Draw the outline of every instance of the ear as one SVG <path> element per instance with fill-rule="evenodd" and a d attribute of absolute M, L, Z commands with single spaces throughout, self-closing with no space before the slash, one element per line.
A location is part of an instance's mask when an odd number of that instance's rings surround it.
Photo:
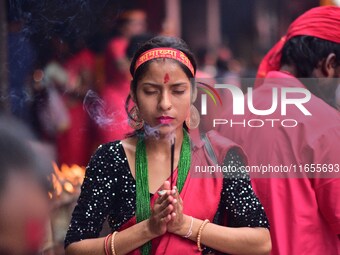
<path fill-rule="evenodd" d="M 334 77 L 336 65 L 336 55 L 334 53 L 330 53 L 327 57 L 322 63 L 321 69 L 322 73 L 326 78 L 330 78 Z"/>

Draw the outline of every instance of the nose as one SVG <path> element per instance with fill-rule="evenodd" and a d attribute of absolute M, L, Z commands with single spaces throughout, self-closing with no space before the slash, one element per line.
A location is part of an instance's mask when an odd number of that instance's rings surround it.
<path fill-rule="evenodd" d="M 170 110 L 172 106 L 171 93 L 168 92 L 168 91 L 164 91 L 160 94 L 159 105 L 160 110 L 165 111 Z"/>

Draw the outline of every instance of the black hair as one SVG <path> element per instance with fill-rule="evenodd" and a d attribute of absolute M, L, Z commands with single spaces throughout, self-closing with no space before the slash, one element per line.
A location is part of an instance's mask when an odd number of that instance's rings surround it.
<path fill-rule="evenodd" d="M 135 53 L 141 45 L 142 45 L 146 42 L 154 37 L 155 36 L 149 33 L 143 33 L 145 34 L 136 35 L 130 38 L 129 44 L 127 48 L 127 56 L 130 61 L 133 57 Z"/>
<path fill-rule="evenodd" d="M 135 65 L 138 58 L 141 55 L 145 52 L 151 49 L 156 48 L 164 47 L 169 48 L 173 48 L 181 51 L 187 56 L 191 63 L 194 69 L 194 74 L 191 72 L 187 66 L 180 62 L 177 62 L 189 79 L 194 78 L 194 75 L 196 72 L 197 66 L 196 61 L 194 55 L 185 42 L 181 39 L 176 37 L 162 36 L 156 36 L 151 39 L 142 45 L 135 53 L 132 59 L 130 67 L 130 72 L 133 78 L 130 85 L 130 89 L 135 96 L 137 88 L 137 83 L 145 74 L 149 66 L 154 60 L 151 60 L 144 63 L 135 70 Z M 129 95 L 126 100 L 125 107 L 129 119 L 134 119 L 129 113 L 129 103 L 132 97 Z M 192 81 L 192 87 L 194 84 Z"/>
<path fill-rule="evenodd" d="M 307 78 L 312 77 L 312 72 L 317 66 L 320 61 L 326 58 L 329 54 L 334 53 L 336 56 L 337 65 L 340 65 L 340 44 L 326 40 L 310 36 L 296 36 L 287 41 L 283 47 L 281 61 L 280 65 L 293 65 L 296 69 L 296 78 Z"/>
<path fill-rule="evenodd" d="M 197 66 L 195 58 L 193 54 L 186 43 L 181 39 L 176 37 L 160 36 L 156 36 L 145 43 L 138 49 L 132 59 L 130 67 L 130 72 L 133 78 L 132 82 L 131 87 L 134 93 L 136 91 L 137 81 L 142 78 L 151 62 L 155 61 L 153 60 L 148 61 L 143 64 L 135 71 L 135 65 L 137 60 L 140 55 L 149 50 L 154 48 L 165 47 L 173 48 L 181 51 L 187 56 L 191 63 L 194 69 L 195 74 Z M 178 63 L 182 69 L 189 78 L 193 78 L 194 76 L 186 65 L 179 62 Z"/>

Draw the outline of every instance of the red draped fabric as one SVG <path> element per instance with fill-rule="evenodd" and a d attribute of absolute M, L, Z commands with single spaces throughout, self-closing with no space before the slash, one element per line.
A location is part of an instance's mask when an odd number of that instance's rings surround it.
<path fill-rule="evenodd" d="M 197 140 L 192 152 L 192 161 L 188 176 L 180 194 L 184 204 L 183 213 L 203 220 L 208 219 L 212 222 L 218 208 L 223 182 L 222 176 L 215 176 L 211 175 L 208 179 L 207 176 L 199 178 L 194 174 L 195 166 L 201 166 L 214 164 L 206 153 L 203 142 Z M 175 255 L 181 255 L 185 254 L 190 255 L 197 254 L 201 254 L 197 248 L 196 242 L 168 233 L 167 233 L 162 236 L 153 240 L 152 241 L 152 254 Z M 217 158 L 219 162 L 223 162 L 225 156 L 230 148 L 237 146 L 228 139 L 222 137 L 215 132 L 209 132 L 208 135 Z M 136 217 L 134 217 L 124 224 L 120 230 L 125 229 L 135 224 L 136 224 Z M 158 197 L 156 192 L 151 199 L 151 204 L 152 206 Z M 140 255 L 139 249 L 132 251 L 129 255 Z M 175 181 L 177 179 L 177 168 L 174 174 Z"/>
<path fill-rule="evenodd" d="M 328 40 L 333 42 L 340 43 L 340 8 L 335 6 L 324 6 L 314 8 L 306 12 L 297 18 L 289 27 L 286 35 L 282 37 L 278 43 L 269 51 L 261 62 L 257 74 L 257 78 L 264 78 L 269 71 L 276 71 L 280 69 L 281 51 L 285 43 L 290 39 L 296 36 L 304 35 L 316 37 L 321 39 Z M 258 86 L 260 84 L 255 84 Z"/>

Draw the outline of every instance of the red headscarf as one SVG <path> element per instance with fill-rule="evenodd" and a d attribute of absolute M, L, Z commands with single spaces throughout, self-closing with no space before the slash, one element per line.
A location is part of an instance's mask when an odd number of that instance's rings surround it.
<path fill-rule="evenodd" d="M 338 43 L 340 43 L 340 8 L 335 6 L 323 6 L 311 9 L 300 16 L 289 26 L 288 30 L 286 35 L 282 37 L 278 43 L 269 51 L 261 62 L 257 74 L 257 78 L 264 78 L 269 71 L 280 70 L 281 51 L 286 41 L 290 39 L 295 36 L 303 35 L 316 37 Z"/>

